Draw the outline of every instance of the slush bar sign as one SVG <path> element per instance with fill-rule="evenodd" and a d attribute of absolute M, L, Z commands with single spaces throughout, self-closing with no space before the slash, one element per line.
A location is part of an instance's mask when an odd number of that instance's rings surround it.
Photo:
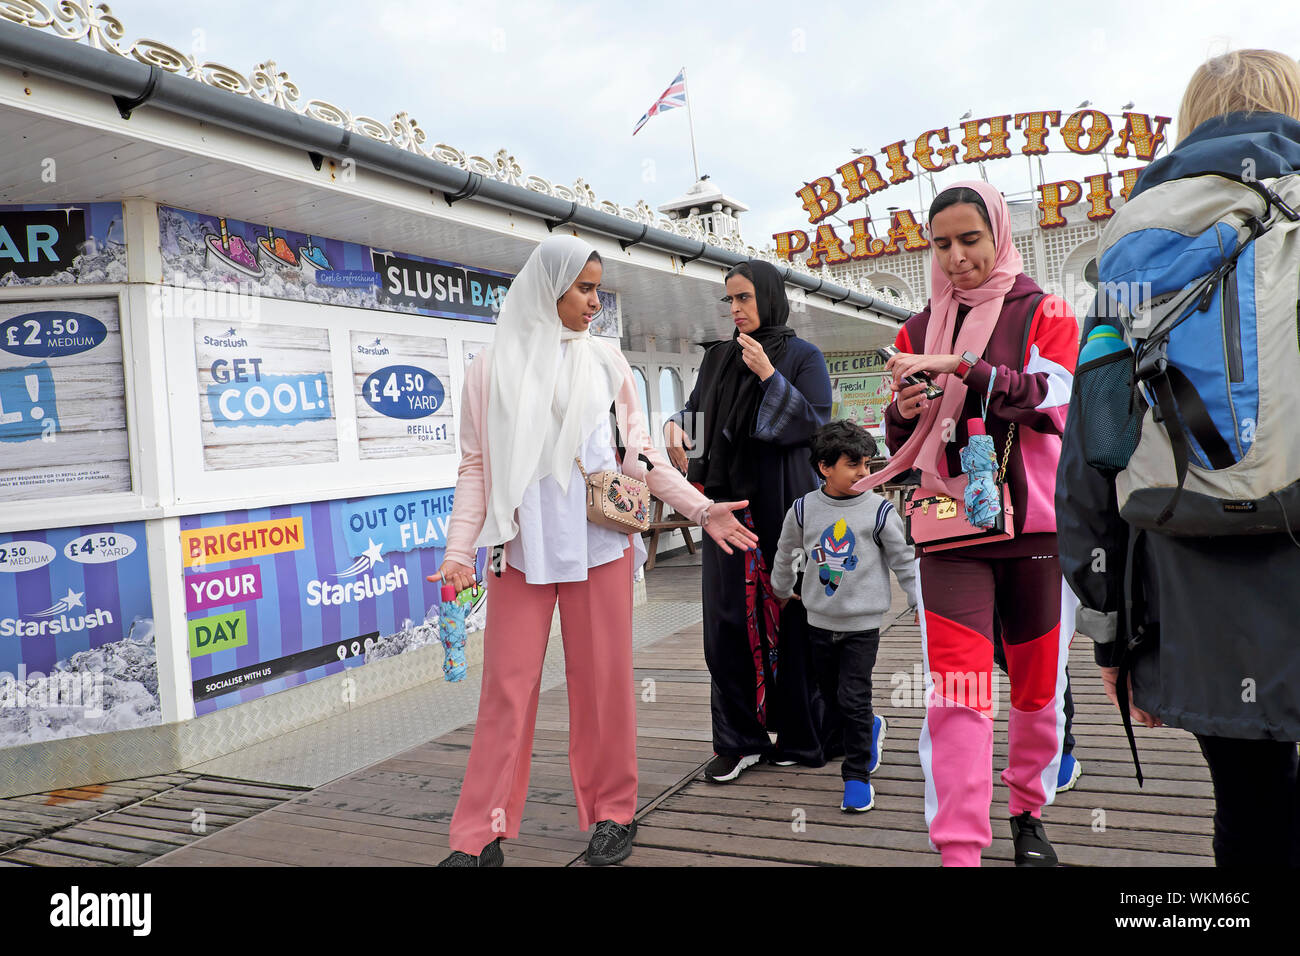
<path fill-rule="evenodd" d="M 409 308 L 494 321 L 510 283 L 506 278 L 415 258 L 398 256 L 378 251 L 372 251 L 373 266 L 383 279 L 378 292 L 380 303 L 388 307 Z"/>
<path fill-rule="evenodd" d="M 11 272 L 21 278 L 49 276 L 65 271 L 86 241 L 85 212 L 79 209 L 66 210 L 10 211 L 0 213 L 0 274 Z"/>

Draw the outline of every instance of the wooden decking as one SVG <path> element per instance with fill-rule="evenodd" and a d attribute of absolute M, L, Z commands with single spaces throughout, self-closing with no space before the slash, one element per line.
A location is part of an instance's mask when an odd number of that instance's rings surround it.
<path fill-rule="evenodd" d="M 876 809 L 864 815 L 841 814 L 838 762 L 819 769 L 758 766 L 728 785 L 708 785 L 698 774 L 710 757 L 709 678 L 702 652 L 700 625 L 685 628 L 635 653 L 634 692 L 638 695 L 640 792 L 636 848 L 627 866 L 938 865 L 925 834 L 917 740 L 922 716 L 919 693 L 909 701 L 919 659 L 919 634 L 909 615 L 884 632 L 875 678 L 876 708 L 890 721 L 883 762 L 875 776 Z M 459 791 L 473 730 L 472 724 L 273 807 L 146 864 L 166 866 L 289 865 L 431 865 L 447 854 L 448 825 Z M 1079 639 L 1072 654 L 1078 757 L 1085 771 L 1075 790 L 1058 796 L 1043 818 L 1063 864 L 1078 866 L 1211 866 L 1212 795 L 1207 770 L 1191 735 L 1171 729 L 1138 732 L 1147 785 L 1138 790 L 1118 716 L 1103 694 L 1087 640 Z M 506 845 L 507 866 L 579 866 L 587 835 L 579 833 L 567 765 L 567 702 L 563 686 L 541 695 L 530 792 L 521 836 Z M 651 577 L 651 600 L 681 599 L 698 587 L 698 569 L 661 565 Z M 995 778 L 992 846 L 984 858 L 989 865 L 1010 865 L 1005 787 Z M 995 770 L 1005 763 L 1005 704 L 995 736 Z"/>
<path fill-rule="evenodd" d="M 136 866 L 267 809 L 301 793 L 302 788 L 255 784 L 181 772 L 106 784 L 100 784 L 0 800 L 0 866 L 75 867 Z"/>

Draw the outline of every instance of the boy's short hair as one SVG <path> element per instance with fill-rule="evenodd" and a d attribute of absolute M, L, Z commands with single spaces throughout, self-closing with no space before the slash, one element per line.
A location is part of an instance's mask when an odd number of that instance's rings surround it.
<path fill-rule="evenodd" d="M 815 470 L 820 463 L 832 467 L 838 463 L 843 454 L 852 459 L 868 460 L 877 456 L 878 447 L 874 437 L 863 428 L 847 420 L 834 420 L 820 427 L 811 438 L 811 461 Z"/>

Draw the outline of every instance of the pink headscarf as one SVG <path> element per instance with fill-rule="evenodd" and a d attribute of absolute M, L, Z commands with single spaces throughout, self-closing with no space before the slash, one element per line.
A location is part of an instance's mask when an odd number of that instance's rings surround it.
<path fill-rule="evenodd" d="M 1005 296 L 1023 270 L 1023 259 L 1013 243 L 1008 206 L 1000 191 L 983 181 L 961 181 L 948 188 L 969 187 L 981 196 L 989 214 L 996 251 L 993 268 L 981 286 L 968 290 L 957 289 L 940 267 L 936 248 L 931 267 L 930 315 L 924 346 L 924 354 L 960 354 L 967 351 L 982 355 L 1000 316 Z M 937 375 L 936 382 L 944 391 L 941 401 L 931 404 L 910 437 L 891 458 L 888 466 L 853 485 L 856 492 L 870 488 L 914 467 L 922 470 L 924 485 L 934 489 L 943 488 L 953 496 L 961 494 L 961 483 L 945 475 L 947 469 L 943 421 L 956 421 L 964 406 L 968 387 L 954 374 Z M 971 306 L 954 344 L 953 333 L 959 304 Z"/>

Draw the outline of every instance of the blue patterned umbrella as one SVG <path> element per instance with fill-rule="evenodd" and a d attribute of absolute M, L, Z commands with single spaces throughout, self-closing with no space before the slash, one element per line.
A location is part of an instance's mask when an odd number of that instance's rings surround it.
<path fill-rule="evenodd" d="M 987 529 L 994 527 L 997 517 L 1002 509 L 1002 503 L 995 479 L 997 469 L 996 450 L 991 436 L 983 433 L 982 421 L 974 420 L 970 423 L 971 431 L 967 446 L 960 451 L 961 468 L 968 478 L 964 499 L 967 520 L 974 526 Z"/>
<path fill-rule="evenodd" d="M 443 585 L 441 592 L 442 600 L 439 617 L 439 637 L 444 649 L 444 660 L 443 669 L 446 680 L 453 682 L 463 680 L 467 671 L 465 652 L 466 636 L 465 620 L 469 609 L 469 604 L 458 602 L 456 593 L 452 585 Z"/>

